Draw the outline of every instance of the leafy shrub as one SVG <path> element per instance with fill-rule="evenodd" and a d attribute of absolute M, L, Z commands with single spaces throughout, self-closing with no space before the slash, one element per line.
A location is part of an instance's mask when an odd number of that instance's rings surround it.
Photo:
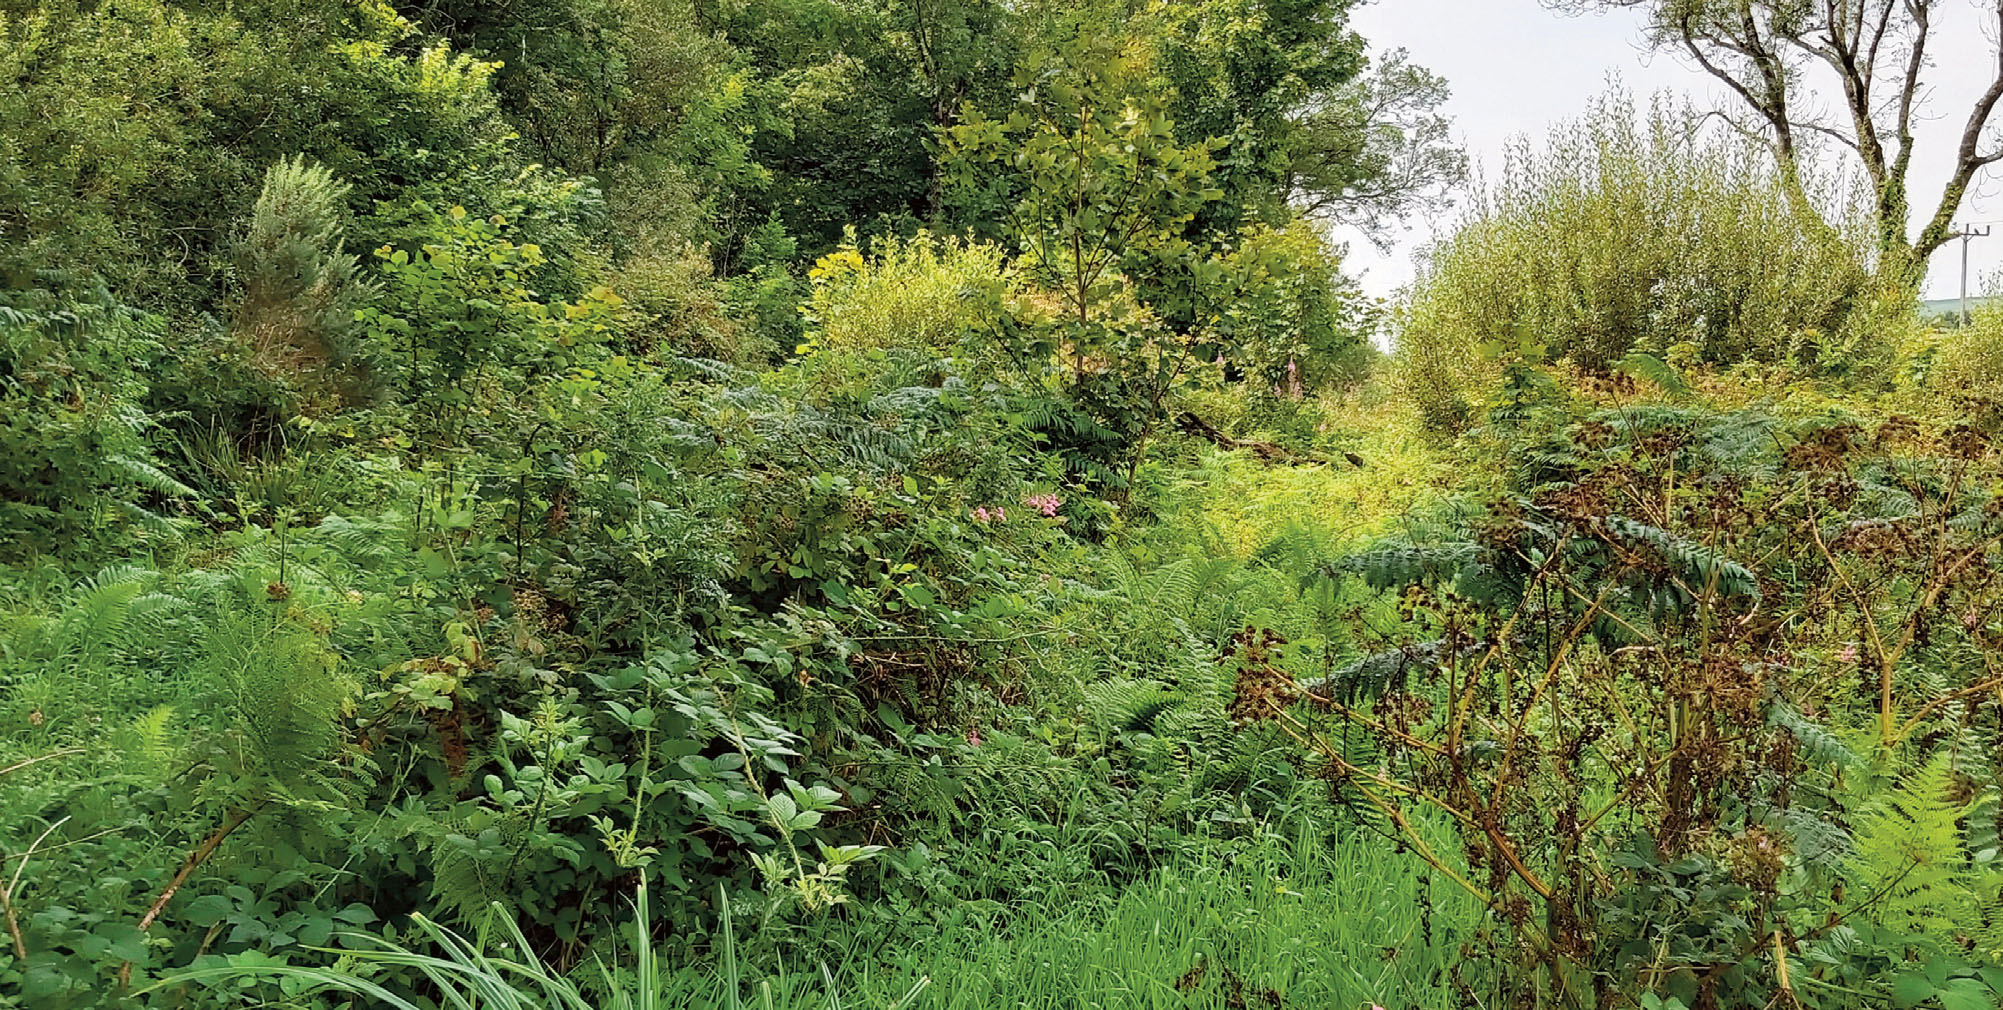
<path fill-rule="evenodd" d="M 82 10 L 11 7 L 0 15 L 0 288 L 18 288 L 55 277 L 106 276 L 119 282 L 139 282 L 155 263 L 141 244 L 159 233 L 160 210 L 151 199 L 163 184 L 187 178 L 186 152 L 195 131 L 185 108 L 171 97 L 191 92 L 203 76 L 186 14 L 160 3 L 136 2 Z M 164 100 L 133 101 L 138 94 L 161 96 Z"/>
<path fill-rule="evenodd" d="M 12 560 L 36 553 L 68 554 L 117 542 L 134 525 L 158 533 L 171 527 L 149 504 L 191 492 L 157 466 L 148 437 L 155 422 L 141 405 L 147 391 L 146 370 L 163 355 L 158 320 L 106 300 L 51 310 L 25 311 L 0 305 L 0 529 L 9 530 L 0 554 Z"/>
<path fill-rule="evenodd" d="M 609 289 L 595 288 L 575 303 L 564 303 L 539 291 L 537 281 L 550 261 L 539 244 L 516 241 L 511 220 L 497 214 L 483 220 L 457 205 L 434 217 L 434 236 L 415 251 L 385 246 L 375 252 L 385 275 L 382 297 L 360 315 L 369 332 L 371 364 L 398 377 L 407 399 L 468 405 L 486 382 L 518 389 L 533 378 L 561 372 L 597 351 L 609 338 L 619 300 Z"/>
<path fill-rule="evenodd" d="M 888 235 L 869 244 L 867 258 L 853 238 L 836 251 L 821 258 L 809 273 L 813 292 L 805 308 L 811 344 L 835 349 L 908 348 L 944 353 L 969 333 L 991 324 L 1011 283 L 1009 266 L 994 245 L 937 237 L 922 231 L 908 240 Z"/>
<path fill-rule="evenodd" d="M 491 94 L 492 65 L 413 38 L 414 26 L 378 0 L 349 4 L 304 0 L 264 0 L 220 9 L 134 0 L 84 12 L 29 3 L 0 19 L 0 203 L 0 287 L 42 283 L 75 295 L 102 279 L 119 295 L 215 310 L 223 298 L 243 197 L 275 161 L 305 154 L 354 187 L 346 197 L 363 247 L 408 237 L 398 211 L 418 199 L 473 201 L 482 212 L 531 217 L 504 196 L 534 187 Z"/>
<path fill-rule="evenodd" d="M 798 250 L 797 243 L 776 216 L 751 231 L 733 265 L 735 272 L 724 284 L 727 306 L 744 328 L 744 355 L 747 360 L 774 361 L 799 346 L 805 329 L 801 305 L 808 294 L 808 286 L 794 274 L 793 262 Z"/>
<path fill-rule="evenodd" d="M 1535 338 L 1557 359 L 1600 373 L 1634 348 L 1659 354 L 1674 345 L 1691 344 L 1701 360 L 1716 363 L 1809 357 L 1844 331 L 1852 304 L 1871 286 L 1857 236 L 1834 233 L 1798 201 L 1833 198 L 1825 192 L 1798 192 L 1755 144 L 1703 130 L 1699 122 L 1657 100 L 1643 115 L 1622 91 L 1601 98 L 1584 119 L 1555 129 L 1541 153 L 1522 145 L 1512 152 L 1500 181 L 1476 197 L 1456 231 L 1431 250 L 1399 328 L 1405 378 L 1437 428 L 1465 422 L 1469 392 L 1495 371 L 1483 350 Z"/>
<path fill-rule="evenodd" d="M 628 317 L 622 326 L 629 347 L 639 354 L 705 358 L 740 364 L 768 357 L 771 349 L 752 346 L 745 340 L 744 328 L 729 314 L 724 288 L 716 281 L 707 251 L 685 244 L 677 248 L 650 246 L 636 251 L 619 264 L 607 282 L 629 305 Z"/>
<path fill-rule="evenodd" d="M 1949 404 L 1971 422 L 1991 431 L 2003 429 L 2003 308 L 1986 304 L 1974 311 L 1971 325 L 1935 334 L 1923 386 L 1923 396 Z"/>
<path fill-rule="evenodd" d="M 1261 389 L 1270 388 L 1293 398 L 1328 385 L 1352 383 L 1358 379 L 1359 350 L 1367 350 L 1366 334 L 1374 320 L 1370 304 L 1340 270 L 1340 260 L 1320 230 L 1304 219 L 1293 219 L 1281 228 L 1259 226 L 1246 229 L 1231 248 L 1217 258 L 1218 274 L 1203 296 L 1211 309 L 1202 330 L 1206 342 L 1214 342 L 1217 355 L 1240 370 Z"/>

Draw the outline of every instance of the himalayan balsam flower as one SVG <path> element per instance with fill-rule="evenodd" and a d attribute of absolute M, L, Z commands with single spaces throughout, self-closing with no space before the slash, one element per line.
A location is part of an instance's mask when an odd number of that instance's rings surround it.
<path fill-rule="evenodd" d="M 1856 643 L 1847 643 L 1836 651 L 1835 658 L 1841 662 L 1848 663 L 1853 663 L 1857 661 L 1860 654 Z"/>
<path fill-rule="evenodd" d="M 1045 517 L 1056 517 L 1062 504 L 1061 499 L 1054 493 L 1024 496 L 1023 505 L 1037 510 Z"/>

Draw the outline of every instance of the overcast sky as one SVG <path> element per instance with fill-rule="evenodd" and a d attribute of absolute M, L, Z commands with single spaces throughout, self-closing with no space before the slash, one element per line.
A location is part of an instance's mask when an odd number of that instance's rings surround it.
<path fill-rule="evenodd" d="M 1637 98 L 1668 88 L 1710 107 L 1726 101 L 1722 85 L 1671 55 L 1650 53 L 1641 46 L 1637 18 L 1628 12 L 1580 17 L 1555 14 L 1535 0 L 1374 0 L 1354 13 L 1351 21 L 1377 51 L 1406 47 L 1415 61 L 1447 77 L 1455 92 L 1448 108 L 1471 159 L 1495 175 L 1510 137 L 1526 134 L 1539 144 L 1552 124 L 1578 116 L 1615 74 Z M 1949 170 L 1965 113 L 1994 70 L 1993 45 L 1972 0 L 1947 0 L 1949 19 L 1937 28 L 1928 118 L 1919 125 L 1913 180 L 1915 212 L 1931 213 Z M 1390 254 L 1380 254 L 1366 242 L 1351 238 L 1349 263 L 1370 293 L 1387 296 L 1411 279 L 1414 248 L 1452 221 L 1452 211 L 1441 221 L 1414 221 Z M 2003 224 L 2003 184 L 1992 174 L 1964 204 L 1961 218 L 1976 224 Z M 2003 266 L 2003 225 L 1991 239 L 1971 243 L 1971 286 L 1979 290 Z M 1928 297 L 1951 297 L 1959 293 L 1959 242 L 1935 254 L 1927 288 Z"/>

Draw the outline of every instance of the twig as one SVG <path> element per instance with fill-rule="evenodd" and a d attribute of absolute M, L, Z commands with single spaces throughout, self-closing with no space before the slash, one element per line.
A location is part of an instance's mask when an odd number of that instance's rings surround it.
<path fill-rule="evenodd" d="M 189 854 L 140 920 L 138 928 L 142 935 L 156 921 L 168 903 L 193 873 L 213 855 L 231 833 L 252 817 L 264 806 L 266 801 L 261 801 L 251 807 L 234 810 L 214 832 Z M 132 962 L 128 960 L 122 964 L 118 974 L 119 988 L 124 990 L 129 984 Z"/>
<path fill-rule="evenodd" d="M 19 926 L 13 900 L 26 866 L 34 852 L 46 838 L 72 817 L 66 815 L 49 826 L 22 855 L 15 871 L 6 888 L 0 891 L 0 909 L 4 910 L 5 920 L 17 961 L 25 961 L 28 955 L 23 934 Z"/>
<path fill-rule="evenodd" d="M 56 758 L 84 753 L 82 748 L 66 748 L 35 757 L 22 760 L 12 765 L 0 769 L 0 775 L 6 775 L 40 762 Z"/>

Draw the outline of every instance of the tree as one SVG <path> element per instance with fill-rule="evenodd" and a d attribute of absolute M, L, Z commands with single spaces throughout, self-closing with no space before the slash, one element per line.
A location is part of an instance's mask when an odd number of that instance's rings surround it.
<path fill-rule="evenodd" d="M 1151 53 L 1152 87 L 1169 94 L 1167 110 L 1183 143 L 1217 138 L 1215 183 L 1227 196 L 1206 210 L 1199 222 L 1225 235 L 1254 220 L 1277 225 L 1286 219 L 1289 169 L 1299 132 L 1299 117 L 1355 81 L 1367 66 L 1364 40 L 1347 26 L 1352 0 L 1199 0 L 1162 6 L 1151 20 L 1131 19 L 1126 29 L 1135 35 L 1137 50 Z M 1101 12 L 1110 23 L 1119 23 L 1117 12 Z"/>
<path fill-rule="evenodd" d="M 1309 215 L 1357 227 L 1381 243 L 1387 225 L 1417 210 L 1438 209 L 1467 178 L 1468 158 L 1451 140 L 1451 120 L 1439 111 L 1451 93 L 1444 78 L 1409 61 L 1407 51 L 1400 49 L 1386 54 L 1368 73 L 1311 100 L 1296 117 L 1286 185 L 1290 202 Z"/>
<path fill-rule="evenodd" d="M 894 38 L 908 48 L 908 62 L 917 68 L 912 84 L 925 97 L 935 129 L 944 130 L 959 121 L 960 110 L 966 105 L 1000 107 L 1005 100 L 1008 71 L 1016 59 L 1018 41 L 1005 4 L 992 0 L 904 0 L 888 6 L 885 17 Z M 943 206 L 945 179 L 935 158 L 927 200 L 928 216 L 937 219 Z"/>
<path fill-rule="evenodd" d="M 1997 61 L 1991 81 L 1965 113 L 1951 175 L 1916 236 L 1912 236 L 1910 174 L 1914 152 L 1914 123 L 1921 110 L 1943 0 L 1545 0 L 1565 10 L 1637 9 L 1642 14 L 1648 39 L 1656 48 L 1681 52 L 1731 90 L 1752 119 L 1726 117 L 1735 124 L 1766 139 L 1789 182 L 1791 198 L 1804 206 L 1812 203 L 1800 180 L 1800 161 L 1812 140 L 1826 137 L 1857 156 L 1872 185 L 1872 211 L 1878 225 L 1879 274 L 1908 286 L 1917 285 L 1928 257 L 1949 240 L 1952 220 L 1977 174 L 2003 157 L 2003 142 L 1989 135 L 1990 116 L 2003 96 L 2003 0 L 1982 0 L 1986 19 L 1993 12 Z M 1842 88 L 1837 123 L 1807 111 L 1811 71 L 1823 72 Z"/>
<path fill-rule="evenodd" d="M 1225 196 L 1213 183 L 1215 140 L 1182 145 L 1160 102 L 1130 88 L 1130 62 L 1081 41 L 1042 64 L 1019 69 L 1020 107 L 1003 120 L 969 109 L 964 122 L 946 131 L 946 159 L 961 188 L 987 206 L 1002 206 L 1008 230 L 1020 245 L 1023 267 L 1054 295 L 1073 331 L 1069 337 L 1075 372 L 1083 373 L 1100 355 L 1098 346 L 1114 306 L 1126 306 L 1141 266 L 1160 266 L 1191 254 L 1185 230 L 1202 206 Z"/>
<path fill-rule="evenodd" d="M 302 384 L 306 394 L 325 391 L 326 367 L 340 364 L 354 352 L 351 340 L 357 314 L 376 292 L 359 273 L 359 258 L 345 251 L 343 203 L 350 189 L 322 166 L 308 166 L 303 158 L 281 159 L 268 170 L 251 219 L 233 251 L 242 293 L 233 313 L 232 329 L 245 346 L 253 366 L 276 382 Z"/>
<path fill-rule="evenodd" d="M 1066 393 L 1090 414 L 1098 428 L 1124 442 L 1121 482 L 1130 481 L 1176 387 L 1194 365 L 1189 335 L 1171 323 L 1189 317 L 1205 286 L 1221 278 L 1221 267 L 1189 236 L 1197 214 L 1226 194 L 1213 184 L 1215 138 L 1182 145 L 1161 99 L 1136 85 L 1139 69 L 1103 40 L 1080 39 L 1017 69 L 1018 109 L 998 120 L 972 109 L 944 134 L 946 167 L 959 199 L 997 209 L 1020 253 L 1015 265 L 1044 295 L 1025 326 L 1004 326 L 1007 353 L 1037 376 L 1059 359 L 1067 363 Z"/>

